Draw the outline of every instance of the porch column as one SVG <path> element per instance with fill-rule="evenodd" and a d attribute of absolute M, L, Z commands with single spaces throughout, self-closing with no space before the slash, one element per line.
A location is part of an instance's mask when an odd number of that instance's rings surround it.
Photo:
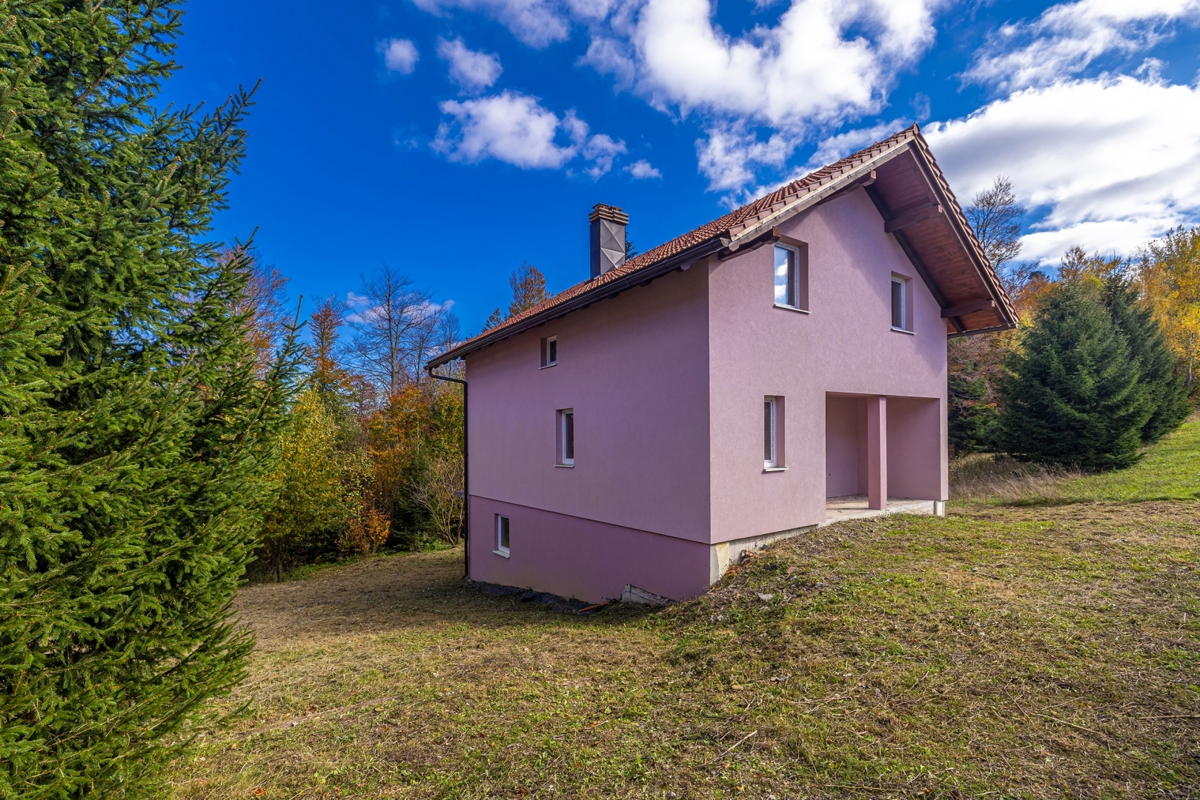
<path fill-rule="evenodd" d="M 868 483 L 868 504 L 870 509 L 883 510 L 887 508 L 887 438 L 886 397 L 882 396 L 867 397 L 867 461 Z"/>

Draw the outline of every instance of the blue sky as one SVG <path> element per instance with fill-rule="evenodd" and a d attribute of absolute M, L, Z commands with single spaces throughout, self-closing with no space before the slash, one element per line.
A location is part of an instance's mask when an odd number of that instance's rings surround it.
<path fill-rule="evenodd" d="M 466 334 L 476 333 L 491 309 L 508 304 L 508 275 L 525 260 L 540 267 L 554 292 L 587 278 L 587 212 L 597 201 L 621 206 L 631 215 L 630 236 L 643 251 L 779 184 L 918 121 L 962 203 L 1000 174 L 1009 175 L 1028 208 L 1024 257 L 1051 263 L 1071 244 L 1106 253 L 1129 253 L 1175 224 L 1200 224 L 1200 0 L 1088 0 L 1060 3 L 917 0 L 445 0 L 328 3 L 208 0 L 189 4 L 176 58 L 182 68 L 167 84 L 162 99 L 179 104 L 220 101 L 239 86 L 263 79 L 248 126 L 250 151 L 214 232 L 221 239 L 243 238 L 256 229 L 259 253 L 290 278 L 290 294 L 311 299 L 359 290 L 359 276 L 387 263 L 452 304 Z"/>

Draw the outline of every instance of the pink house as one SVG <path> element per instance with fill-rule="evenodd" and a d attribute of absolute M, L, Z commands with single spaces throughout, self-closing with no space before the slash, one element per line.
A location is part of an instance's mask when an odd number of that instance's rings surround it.
<path fill-rule="evenodd" d="M 947 495 L 947 337 L 1015 327 L 1016 316 L 916 125 L 627 262 L 624 257 L 625 214 L 602 204 L 591 212 L 591 278 L 440 356 L 431 368 L 462 358 L 469 392 L 468 574 L 473 580 L 529 588 L 590 601 L 649 594 L 678 600 L 702 594 L 742 552 L 849 514 L 897 510 L 943 513 Z"/>

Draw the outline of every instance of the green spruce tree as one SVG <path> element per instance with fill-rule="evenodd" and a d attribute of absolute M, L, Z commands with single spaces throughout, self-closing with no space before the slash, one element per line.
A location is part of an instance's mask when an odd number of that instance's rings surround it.
<path fill-rule="evenodd" d="M 1141 441 L 1147 444 L 1157 440 L 1180 425 L 1191 411 L 1183 376 L 1176 368 L 1176 359 L 1160 327 L 1153 317 L 1151 310 L 1141 303 L 1137 286 L 1122 273 L 1111 275 L 1105 279 L 1104 301 L 1115 324 L 1124 335 L 1128 344 L 1130 358 L 1139 366 L 1142 387 L 1146 390 L 1151 409 L 1149 418 L 1141 430 Z"/>
<path fill-rule="evenodd" d="M 242 312 L 251 266 L 244 247 L 224 256 L 205 236 L 245 148 L 241 123 L 250 101 L 244 93 L 204 117 L 192 110 L 158 111 L 152 100 L 174 68 L 170 58 L 181 23 L 180 2 L 84 2 L 80 0 L 0 0 L 0 470 L 0 796 L 35 798 L 136 797 L 158 793 L 161 766 L 211 714 L 207 700 L 238 682 L 252 639 L 232 626 L 228 611 L 273 491 L 274 446 L 293 388 L 297 353 L 292 332 L 270 368 L 257 372 L 249 315 Z"/>
<path fill-rule="evenodd" d="M 1002 411 L 999 418 L 998 442 L 1004 450 L 1018 458 L 1094 470 L 1124 467 L 1137 461 L 1143 428 L 1153 412 L 1147 390 L 1142 384 L 1139 363 L 1132 357 L 1124 335 L 1114 323 L 1103 301 L 1103 284 L 1096 278 L 1061 284 L 1046 293 L 1037 309 L 1033 326 L 1027 329 L 1006 361 L 1006 375 L 1001 385 Z"/>

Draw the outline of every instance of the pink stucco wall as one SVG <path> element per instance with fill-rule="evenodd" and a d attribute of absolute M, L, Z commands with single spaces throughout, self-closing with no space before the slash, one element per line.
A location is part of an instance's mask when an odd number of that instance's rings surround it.
<path fill-rule="evenodd" d="M 938 403 L 938 433 L 929 446 L 937 447 L 936 484 L 936 500 L 946 498 L 945 449 L 946 333 L 939 306 L 893 238 L 883 231 L 883 219 L 861 189 L 796 216 L 781 226 L 782 235 L 808 244 L 809 313 L 773 307 L 773 251 L 769 245 L 723 262 L 709 260 L 709 341 L 712 541 L 728 541 L 822 522 L 826 516 L 826 393 L 924 398 Z M 786 397 L 787 472 L 764 472 L 762 458 L 762 401 L 768 395 Z M 891 331 L 890 298 L 892 272 L 907 276 L 912 290 L 913 334 Z M 904 456 L 905 447 L 889 447 L 889 473 Z"/>
<path fill-rule="evenodd" d="M 708 544 L 626 528 L 475 496 L 472 501 L 471 576 L 474 580 L 533 589 L 593 602 L 620 598 L 627 583 L 670 599 L 685 599 L 701 594 L 709 587 L 710 551 Z M 496 514 L 510 519 L 510 551 L 508 557 L 497 555 L 494 528 Z"/>
<path fill-rule="evenodd" d="M 881 469 L 890 475 L 889 495 L 946 499 L 946 333 L 937 303 L 891 236 L 869 198 L 860 190 L 806 212 L 780 225 L 784 236 L 807 244 L 809 314 L 773 307 L 773 249 L 768 245 L 721 262 L 713 258 L 468 355 L 466 373 L 470 386 L 471 578 L 595 600 L 619 595 L 626 583 L 672 598 L 692 596 L 708 585 L 712 545 L 822 523 L 831 470 L 838 486 L 865 493 L 873 475 L 861 454 L 872 448 L 867 404 L 885 410 Z M 782 396 L 785 471 L 763 470 L 763 397 Z M 907 275 L 912 292 L 913 335 L 890 330 L 891 274 Z M 575 410 L 575 466 L 556 467 L 556 410 Z M 508 559 L 494 554 L 494 514 L 509 511 L 513 549 Z M 540 370 L 541 340 L 557 336 L 558 365 Z"/>
<path fill-rule="evenodd" d="M 649 532 L 707 543 L 709 535 L 707 274 L 704 265 L 668 276 L 468 355 L 471 494 L 480 497 Z M 570 408 L 575 412 L 575 466 L 556 467 L 556 410 Z M 557 335 L 558 364 L 540 370 L 540 339 Z"/>

